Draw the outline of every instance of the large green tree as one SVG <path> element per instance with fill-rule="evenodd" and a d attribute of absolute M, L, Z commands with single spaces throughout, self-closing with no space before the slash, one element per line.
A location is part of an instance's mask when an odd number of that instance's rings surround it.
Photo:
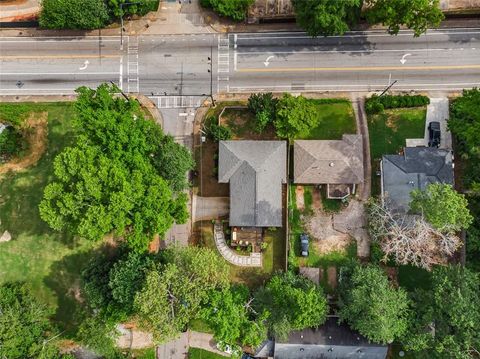
<path fill-rule="evenodd" d="M 277 135 L 282 138 L 294 139 L 298 135 L 306 132 L 310 129 L 319 125 L 315 105 L 308 101 L 305 97 L 301 96 L 295 97 L 288 93 L 285 93 L 279 101 L 277 105 L 277 111 L 276 118 L 274 123 Z"/>
<path fill-rule="evenodd" d="M 39 22 L 41 27 L 51 29 L 95 29 L 103 27 L 107 22 L 109 18 L 106 3 L 102 0 L 42 0 L 42 9 L 40 15 Z"/>
<path fill-rule="evenodd" d="M 25 284 L 19 283 L 6 283 L 0 286 L 0 358 L 19 359 L 35 359 L 39 358 L 48 359 L 61 358 L 55 343 L 55 336 L 54 329 L 49 319 L 53 313 L 44 305 L 39 303 L 37 299 L 33 297 L 29 289 Z"/>
<path fill-rule="evenodd" d="M 197 316 L 202 304 L 208 297 L 210 290 L 227 288 L 229 280 L 229 270 L 225 261 L 210 249 L 204 248 L 189 247 L 185 248 L 172 248 L 162 253 L 162 266 L 158 269 L 150 270 L 146 275 L 145 283 L 140 291 L 135 295 L 134 308 L 143 328 L 152 332 L 156 341 L 162 342 L 173 337 L 179 332 L 185 329 L 188 322 Z"/>
<path fill-rule="evenodd" d="M 250 306 L 249 289 L 245 286 L 239 285 L 221 290 L 212 290 L 209 295 L 200 313 L 200 317 L 204 319 L 213 330 L 215 339 L 220 342 L 231 346 L 240 344 L 249 346 L 256 347 L 266 338 L 266 328 L 261 317 L 256 319 L 253 311 Z"/>
<path fill-rule="evenodd" d="M 439 26 L 444 17 L 439 5 L 439 0 L 366 0 L 367 9 L 366 14 L 367 21 L 371 24 L 381 23 L 387 27 L 390 34 L 398 34 L 401 26 L 405 26 L 413 31 L 415 36 L 417 37 L 426 32 L 428 28 Z"/>
<path fill-rule="evenodd" d="M 443 232 L 456 232 L 469 227 L 473 220 L 473 218 L 468 208 L 468 202 L 465 196 L 455 191 L 451 185 L 438 183 L 427 185 L 426 191 L 416 190 L 412 191 L 410 207 L 413 212 L 423 214 L 428 222 L 435 228 Z"/>
<path fill-rule="evenodd" d="M 433 271 L 431 290 L 418 290 L 415 294 L 415 313 L 407 336 L 403 341 L 407 350 L 418 351 L 414 357 L 440 359 L 465 359 L 478 357 L 480 345 L 480 276 L 460 266 L 440 267 Z"/>
<path fill-rule="evenodd" d="M 300 330 L 309 327 L 317 327 L 325 322 L 328 309 L 327 301 L 322 289 L 311 281 L 301 276 L 288 272 L 274 275 L 266 285 L 258 290 L 255 295 L 255 307 L 257 312 L 266 314 L 267 320 L 267 324 L 270 331 L 276 338 L 285 338 L 291 330 Z"/>
<path fill-rule="evenodd" d="M 256 131 L 260 133 L 264 131 L 266 127 L 274 122 L 276 115 L 276 107 L 278 100 L 274 98 L 272 93 L 260 93 L 256 94 L 253 94 L 249 97 L 248 102 L 248 109 L 255 114 L 256 122 L 255 127 Z"/>
<path fill-rule="evenodd" d="M 154 0 L 137 0 L 133 1 L 129 0 L 106 0 L 107 5 L 109 10 L 112 14 L 112 16 L 117 18 L 126 14 L 136 14 L 143 15 L 150 11 L 157 11 L 156 7 L 158 6 L 158 1 Z"/>
<path fill-rule="evenodd" d="M 189 183 L 186 174 L 195 167 L 195 163 L 189 150 L 185 147 L 175 142 L 173 136 L 165 136 L 160 143 L 159 147 L 153 158 L 155 167 L 157 168 L 160 175 L 167 180 L 174 192 L 178 192 L 187 188 Z"/>
<path fill-rule="evenodd" d="M 401 289 L 396 289 L 390 284 L 386 275 L 381 268 L 371 265 L 366 266 L 356 265 L 343 268 L 340 278 L 339 315 L 340 319 L 346 322 L 353 328 L 373 342 L 384 343 L 390 343 L 404 335 L 406 331 L 410 314 L 409 306 L 410 302 L 405 291 Z"/>
<path fill-rule="evenodd" d="M 174 150 L 174 146 L 162 147 L 163 133 L 157 124 L 143 118 L 138 103 L 115 95 L 117 90 L 114 86 L 102 85 L 96 90 L 83 87 L 77 90 L 79 95 L 75 105 L 77 116 L 75 123 L 79 133 L 76 146 L 68 147 L 55 158 L 54 165 L 55 180 L 45 187 L 44 196 L 39 208 L 41 217 L 51 228 L 59 231 L 66 230 L 91 240 L 98 240 L 108 233 L 114 232 L 118 236 L 125 237 L 130 247 L 138 251 L 144 251 L 155 234 L 163 235 L 174 222 L 184 223 L 188 217 L 185 194 L 174 192 L 168 183 L 174 176 L 170 168 L 170 178 L 166 179 L 159 173 L 166 173 L 154 163 L 155 156 L 160 151 Z"/>
<path fill-rule="evenodd" d="M 336 0 L 293 0 L 293 4 L 295 9 L 297 23 L 307 32 L 307 34 L 313 37 L 319 36 L 340 35 L 344 34 L 357 19 L 360 12 L 361 0 L 344 0 L 340 1 Z"/>

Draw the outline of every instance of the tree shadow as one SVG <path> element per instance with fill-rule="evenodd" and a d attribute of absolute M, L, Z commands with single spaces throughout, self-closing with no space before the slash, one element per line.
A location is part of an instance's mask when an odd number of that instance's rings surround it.
<path fill-rule="evenodd" d="M 47 287 L 53 291 L 56 297 L 58 305 L 55 313 L 53 319 L 64 333 L 67 338 L 71 338 L 75 335 L 79 325 L 86 317 L 88 309 L 85 297 L 82 292 L 82 281 L 80 275 L 92 258 L 104 255 L 111 255 L 115 253 L 115 249 L 108 245 L 104 245 L 99 248 L 80 251 L 64 257 L 60 260 L 55 262 L 51 265 L 49 274 L 45 277 L 43 281 Z"/>

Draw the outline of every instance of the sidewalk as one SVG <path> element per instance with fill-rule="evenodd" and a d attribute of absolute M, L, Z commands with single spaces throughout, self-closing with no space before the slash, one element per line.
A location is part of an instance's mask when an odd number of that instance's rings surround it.
<path fill-rule="evenodd" d="M 0 22 L 21 21 L 30 20 L 36 17 L 40 11 L 40 0 L 12 0 L 7 2 L 3 5 L 0 1 Z"/>

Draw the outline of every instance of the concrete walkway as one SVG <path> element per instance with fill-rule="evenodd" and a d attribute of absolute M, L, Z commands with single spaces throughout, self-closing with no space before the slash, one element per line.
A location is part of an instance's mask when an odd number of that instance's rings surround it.
<path fill-rule="evenodd" d="M 361 135 L 363 143 L 364 179 L 359 196 L 360 202 L 355 207 L 357 209 L 351 212 L 355 214 L 352 218 L 348 218 L 350 211 L 345 220 L 341 217 L 337 218 L 336 226 L 342 228 L 340 223 L 344 222 L 348 223 L 349 220 L 357 221 L 355 225 L 345 226 L 344 231 L 352 235 L 357 240 L 357 255 L 361 258 L 368 258 L 370 255 L 370 240 L 368 233 L 364 224 L 364 220 L 366 216 L 365 209 L 363 205 L 371 195 L 371 189 L 372 173 L 370 147 L 367 117 L 364 109 L 365 103 L 365 98 L 363 94 L 358 94 L 352 93 L 352 105 L 354 109 L 357 129 L 357 133 Z"/>
<path fill-rule="evenodd" d="M 216 246 L 222 257 L 230 263 L 234 265 L 246 267 L 262 267 L 262 253 L 252 253 L 248 256 L 240 255 L 234 251 L 227 245 L 223 231 L 223 224 L 216 222 L 214 225 L 214 237 Z"/>

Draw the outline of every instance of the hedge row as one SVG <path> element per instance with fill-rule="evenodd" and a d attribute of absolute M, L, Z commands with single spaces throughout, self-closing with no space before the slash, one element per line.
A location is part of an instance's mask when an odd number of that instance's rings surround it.
<path fill-rule="evenodd" d="M 382 113 L 384 109 L 417 107 L 427 105 L 430 103 L 430 99 L 426 96 L 420 95 L 386 95 L 382 96 L 374 95 L 366 100 L 365 109 L 368 114 Z"/>

